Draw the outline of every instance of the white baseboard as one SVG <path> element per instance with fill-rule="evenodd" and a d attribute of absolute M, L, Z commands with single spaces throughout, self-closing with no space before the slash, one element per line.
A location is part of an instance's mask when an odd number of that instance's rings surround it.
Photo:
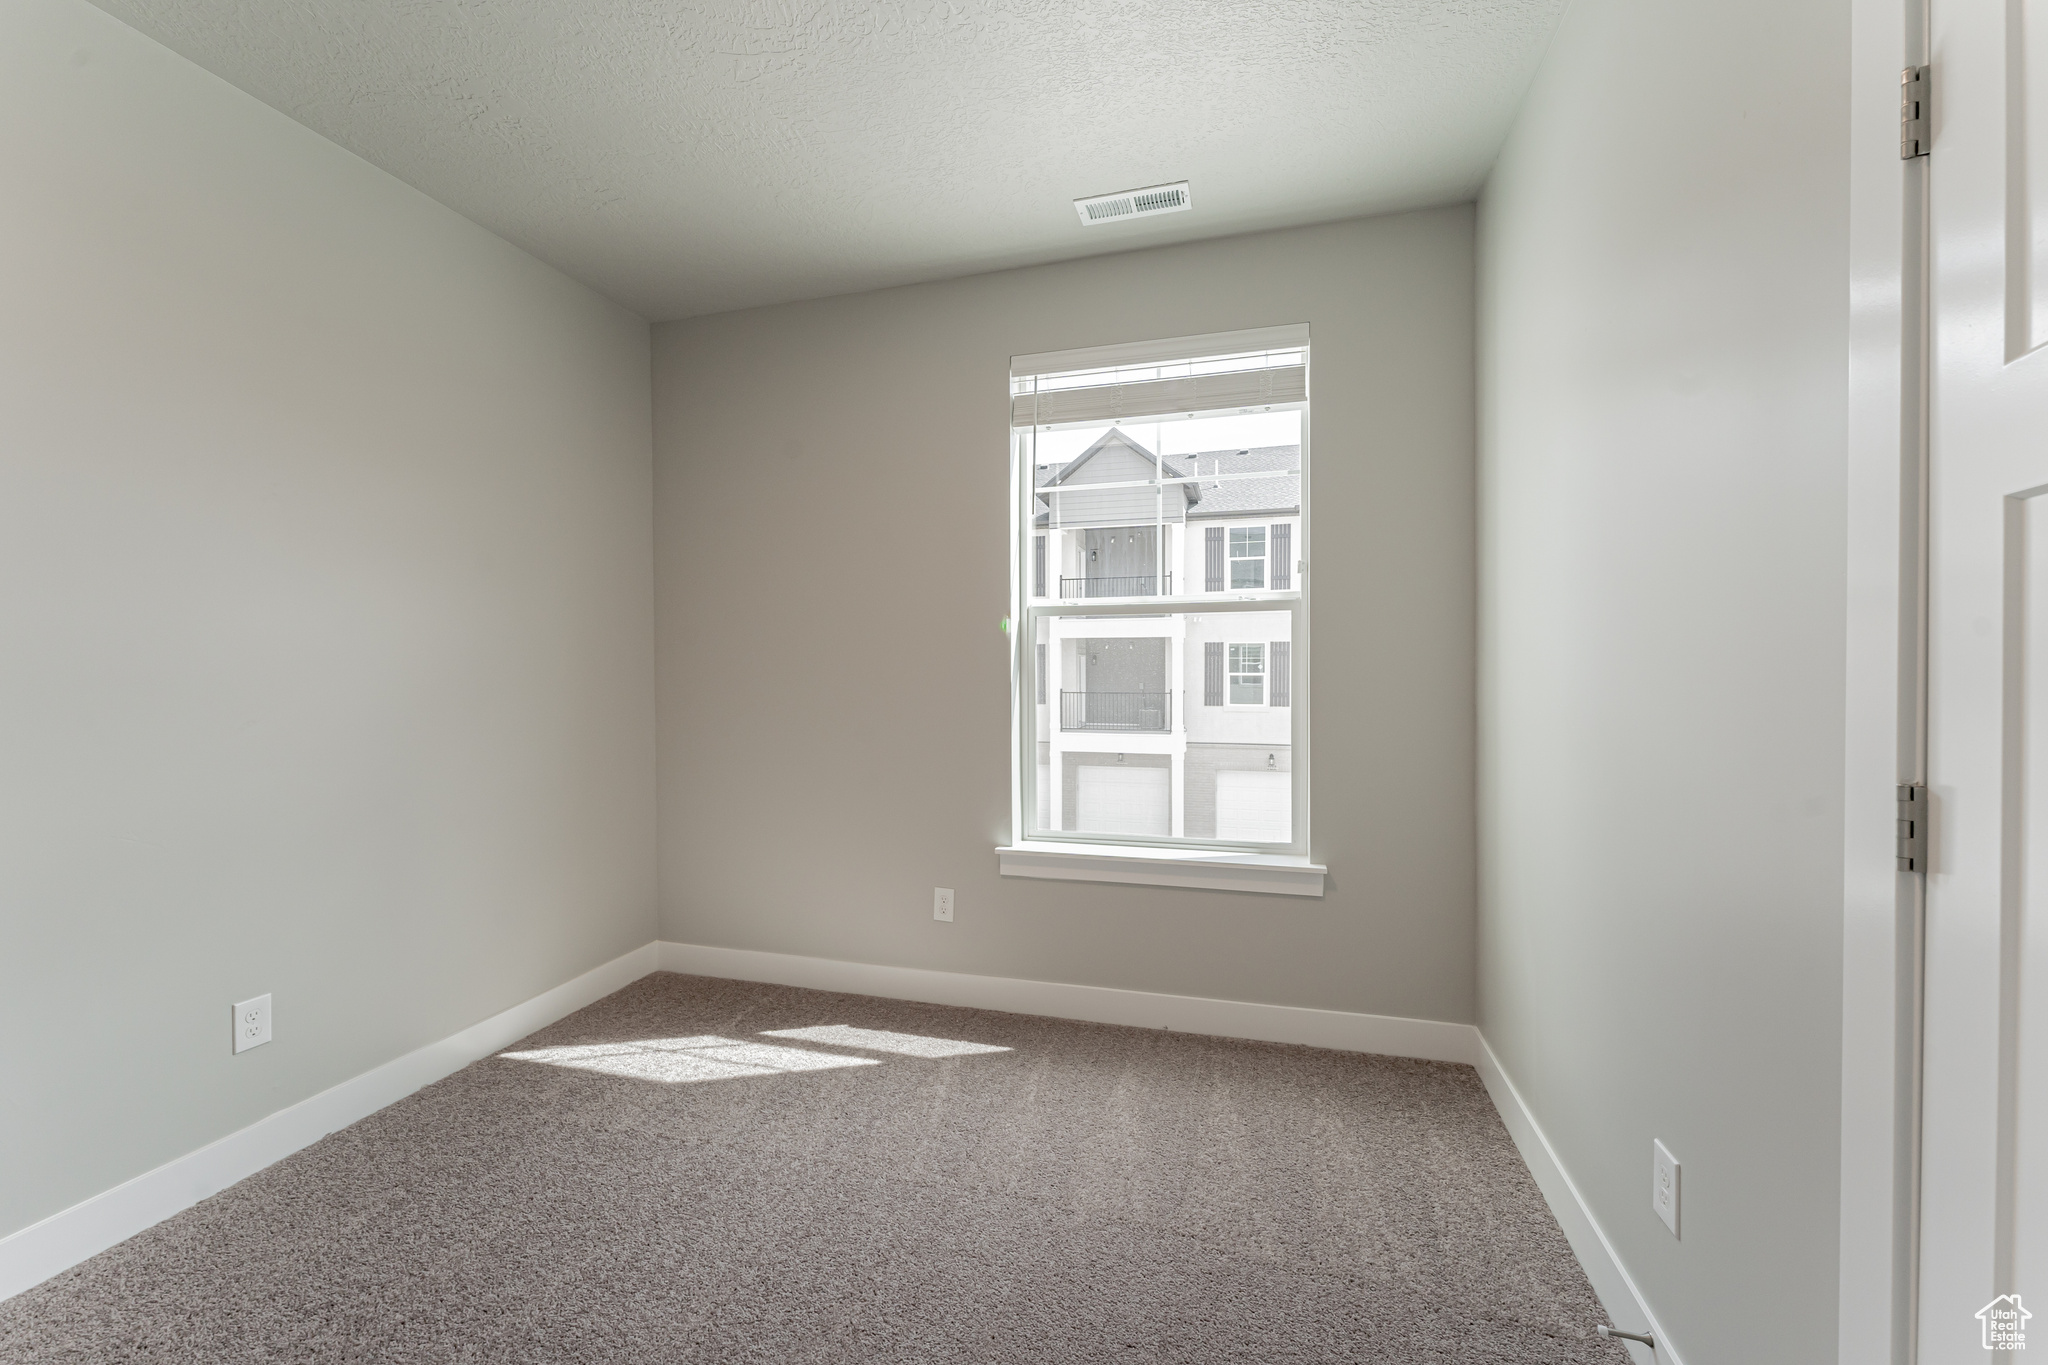
<path fill-rule="evenodd" d="M 468 1028 L 341 1083 L 177 1159 L 0 1239 L 0 1301 L 9 1298 L 152 1226 L 318 1140 L 603 997 L 658 969 L 659 947 L 652 942 Z"/>
<path fill-rule="evenodd" d="M 660 966 L 669 971 L 1000 1011 L 1433 1060 L 1477 1064 L 1480 1045 L 1476 1029 L 1468 1024 L 919 969 L 857 963 L 768 952 L 662 942 Z"/>
<path fill-rule="evenodd" d="M 1658 1344 L 1655 1351 L 1633 1343 L 1624 1343 L 1638 1365 L 1683 1365 L 1651 1309 L 1484 1036 L 1478 1038 L 1477 1069 L 1501 1117 L 1614 1326 L 1651 1336 Z"/>

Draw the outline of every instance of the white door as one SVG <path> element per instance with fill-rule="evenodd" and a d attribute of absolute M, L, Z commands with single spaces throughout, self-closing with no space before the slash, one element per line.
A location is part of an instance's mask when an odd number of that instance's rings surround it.
<path fill-rule="evenodd" d="M 1285 843 L 1293 839 L 1290 809 L 1292 773 L 1260 770 L 1225 771 L 1217 773 L 1216 802 L 1216 837 L 1221 840 Z"/>
<path fill-rule="evenodd" d="M 1167 836 L 1170 830 L 1170 769 L 1165 767 L 1121 765 L 1082 765 L 1077 768 L 1077 832 L 1156 836 Z"/>
<path fill-rule="evenodd" d="M 2014 1292 L 2040 1325 L 2030 1347 L 2048 1351 L 2048 1078 L 2048 610 L 2048 0 L 1940 0 L 1932 9 L 1934 145 L 1929 170 L 1933 316 L 1929 528 L 1928 774 L 1934 843 L 1927 885 L 1918 1335 L 1920 1365 L 2028 1359 L 1986 1353 L 1982 1309 Z"/>

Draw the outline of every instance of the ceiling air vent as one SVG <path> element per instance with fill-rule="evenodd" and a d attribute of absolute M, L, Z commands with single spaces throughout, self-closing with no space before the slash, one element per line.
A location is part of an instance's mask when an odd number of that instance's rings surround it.
<path fill-rule="evenodd" d="M 1073 202 L 1081 223 L 1085 226 L 1185 210 L 1191 207 L 1188 181 L 1078 199 Z"/>

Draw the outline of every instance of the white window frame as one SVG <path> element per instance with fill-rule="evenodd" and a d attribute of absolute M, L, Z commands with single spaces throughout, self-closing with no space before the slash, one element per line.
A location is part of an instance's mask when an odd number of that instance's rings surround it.
<path fill-rule="evenodd" d="M 1130 599 L 1098 598 L 1064 602 L 1049 581 L 1046 599 L 1031 596 L 1036 451 L 1027 428 L 1012 432 L 1010 531 L 1012 598 L 1008 627 L 1011 658 L 1013 755 L 1010 836 L 997 850 L 1003 875 L 1195 887 L 1320 897 L 1326 869 L 1311 860 L 1310 637 L 1312 503 L 1311 404 L 1301 403 L 1300 511 L 1287 517 L 1294 527 L 1291 554 L 1298 566 L 1291 587 L 1208 591 L 1198 584 L 1178 584 L 1174 595 Z M 1286 611 L 1290 618 L 1290 705 L 1271 708 L 1271 645 L 1262 641 L 1262 701 L 1236 709 L 1285 709 L 1289 716 L 1292 841 L 1285 845 L 1185 838 L 1165 839 L 1033 830 L 1038 808 L 1037 622 L 1048 616 L 1160 616 L 1163 609 L 1192 614 Z M 1152 363 L 1186 357 L 1309 347 L 1306 324 L 1013 357 L 1012 375 L 1029 375 Z M 1234 524 L 1260 526 L 1270 556 L 1270 526 L 1245 519 Z M 1185 708 L 1195 693 L 1191 684 L 1176 706 Z"/>

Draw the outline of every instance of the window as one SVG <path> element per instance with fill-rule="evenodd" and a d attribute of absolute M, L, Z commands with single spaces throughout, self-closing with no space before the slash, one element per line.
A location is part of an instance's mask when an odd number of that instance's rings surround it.
<path fill-rule="evenodd" d="M 1232 590 L 1258 589 L 1266 587 L 1266 528 L 1262 526 L 1229 528 L 1229 585 Z"/>
<path fill-rule="evenodd" d="M 1229 644 L 1229 703 L 1234 706 L 1261 706 L 1265 704 L 1265 645 L 1258 643 Z"/>
<path fill-rule="evenodd" d="M 1303 856 L 1308 852 L 1306 751 L 1308 335 L 1304 326 L 1016 358 L 1011 383 L 1017 752 L 1013 843 L 1150 845 Z"/>

